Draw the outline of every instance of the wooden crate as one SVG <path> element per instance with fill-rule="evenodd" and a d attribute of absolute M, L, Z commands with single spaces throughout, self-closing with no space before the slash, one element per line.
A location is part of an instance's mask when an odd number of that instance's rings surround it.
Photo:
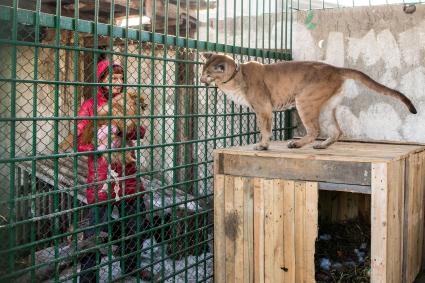
<path fill-rule="evenodd" d="M 362 202 L 370 201 L 366 206 L 370 211 L 371 233 L 371 283 L 396 282 L 413 282 L 421 268 L 422 260 L 424 225 L 425 153 L 425 147 L 420 145 L 339 142 L 324 150 L 315 150 L 310 146 L 300 149 L 287 149 L 285 142 L 273 142 L 268 151 L 254 151 L 252 145 L 241 147 L 216 150 L 214 154 L 214 246 L 215 282 L 314 282 L 315 269 L 314 264 L 315 241 L 318 233 L 318 190 L 353 192 L 372 195 L 367 198 L 362 198 Z"/>

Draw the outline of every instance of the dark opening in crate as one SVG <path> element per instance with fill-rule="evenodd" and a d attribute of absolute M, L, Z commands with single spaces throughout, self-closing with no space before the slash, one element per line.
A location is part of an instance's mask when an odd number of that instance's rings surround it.
<path fill-rule="evenodd" d="M 318 236 L 315 247 L 315 277 L 317 282 L 347 282 L 358 283 L 370 282 L 371 264 L 371 241 L 370 212 L 371 196 L 368 194 L 332 191 L 319 191 L 318 213 L 319 217 L 318 226 Z"/>

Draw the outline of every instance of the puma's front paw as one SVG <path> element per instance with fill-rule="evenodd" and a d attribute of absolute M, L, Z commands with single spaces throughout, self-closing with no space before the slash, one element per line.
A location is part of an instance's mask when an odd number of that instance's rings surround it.
<path fill-rule="evenodd" d="M 291 140 L 293 141 L 289 141 L 287 145 L 288 148 L 300 148 L 301 146 L 297 141 Z"/>
<path fill-rule="evenodd" d="M 318 144 L 314 144 L 313 147 L 315 149 L 325 149 L 329 146 L 322 143 L 316 143 Z"/>
<path fill-rule="evenodd" d="M 265 150 L 267 150 L 269 146 L 270 145 L 264 145 L 260 143 L 254 146 L 254 150 L 260 151 Z"/>

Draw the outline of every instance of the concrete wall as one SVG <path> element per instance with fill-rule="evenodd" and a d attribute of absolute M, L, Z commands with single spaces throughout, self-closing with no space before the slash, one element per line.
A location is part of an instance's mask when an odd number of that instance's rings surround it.
<path fill-rule="evenodd" d="M 293 26 L 293 54 L 294 60 L 312 60 L 323 61 L 338 66 L 353 68 L 363 71 L 377 81 L 402 92 L 412 100 L 418 110 L 418 115 L 411 115 L 404 106 L 397 100 L 373 93 L 360 84 L 348 80 L 345 90 L 346 95 L 342 104 L 337 109 L 337 117 L 346 138 L 350 138 L 370 140 L 388 140 L 425 142 L 425 5 L 417 5 L 416 10 L 413 14 L 405 14 L 401 5 L 363 7 L 313 11 L 313 24 L 305 24 L 307 12 L 299 12 L 295 14 Z"/>

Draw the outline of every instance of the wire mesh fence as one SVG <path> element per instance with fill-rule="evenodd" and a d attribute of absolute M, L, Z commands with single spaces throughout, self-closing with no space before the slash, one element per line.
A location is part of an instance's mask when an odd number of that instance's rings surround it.
<path fill-rule="evenodd" d="M 0 279 L 21 282 L 53 281 L 58 282 L 112 281 L 117 280 L 184 282 L 212 282 L 213 276 L 212 152 L 216 148 L 256 143 L 260 138 L 254 113 L 249 109 L 227 101 L 224 94 L 199 82 L 203 64 L 202 51 L 226 52 L 241 63 L 251 59 L 267 62 L 290 59 L 290 4 L 283 1 L 125 1 L 119 0 L 73 1 L 13 1 L 5 2 L 0 11 L 0 53 L 2 60 L 0 67 L 0 174 L 1 182 L 0 235 L 2 240 L 0 252 Z M 291 135 L 289 115 L 279 112 L 274 114 L 273 138 L 283 140 Z M 90 147 L 84 147 L 80 136 L 92 125 Z M 90 100 L 94 106 L 82 116 L 81 111 Z M 122 104 L 121 115 L 115 115 L 115 103 Z M 99 75 L 100 62 L 108 62 L 105 71 Z M 116 134 L 113 129 L 120 120 L 124 126 Z M 129 136 L 127 126 L 136 125 L 134 135 Z M 115 65 L 119 67 L 120 82 L 115 81 Z M 107 106 L 107 113 L 101 117 L 102 106 Z M 135 109 L 129 106 L 134 97 Z M 100 130 L 108 133 L 103 139 Z"/>

